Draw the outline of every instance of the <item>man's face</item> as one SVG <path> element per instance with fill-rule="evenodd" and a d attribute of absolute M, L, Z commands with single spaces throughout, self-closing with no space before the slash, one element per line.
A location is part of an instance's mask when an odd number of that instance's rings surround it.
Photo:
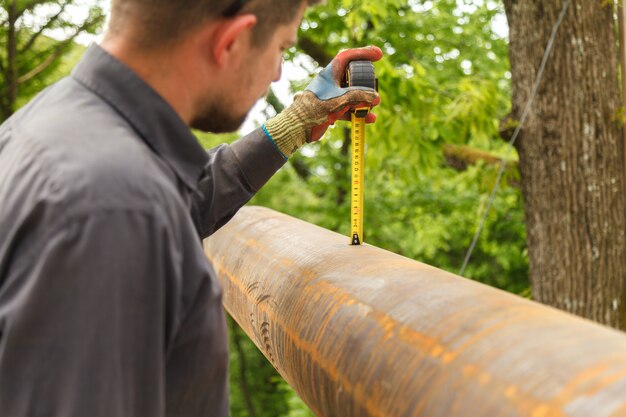
<path fill-rule="evenodd" d="M 211 97 L 207 97 L 196 117 L 192 120 L 191 127 L 204 131 L 208 131 L 216 133 L 230 132 L 238 129 L 244 121 L 249 111 L 256 102 L 267 94 L 269 86 L 272 81 L 279 81 L 281 74 L 283 56 L 286 50 L 295 45 L 297 38 L 297 32 L 307 4 L 304 2 L 291 23 L 278 26 L 268 41 L 259 47 L 249 42 L 247 57 L 241 65 L 232 72 L 232 80 L 217 96 L 214 92 Z"/>

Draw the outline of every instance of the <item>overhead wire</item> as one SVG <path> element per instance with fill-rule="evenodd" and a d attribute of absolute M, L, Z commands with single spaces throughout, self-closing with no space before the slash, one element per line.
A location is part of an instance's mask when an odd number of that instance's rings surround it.
<path fill-rule="evenodd" d="M 529 97 L 519 122 L 509 142 L 506 154 L 501 160 L 500 166 L 495 184 L 490 195 L 487 205 L 484 210 L 477 230 L 473 237 L 472 241 L 464 259 L 459 275 L 463 275 L 470 261 L 478 241 L 484 229 L 488 215 L 492 207 L 501 184 L 502 178 L 506 168 L 507 161 L 523 126 L 529 114 L 538 90 L 559 29 L 567 12 L 571 0 L 565 0 L 561 11 L 552 29 L 551 35 L 546 46 L 538 72 Z"/>

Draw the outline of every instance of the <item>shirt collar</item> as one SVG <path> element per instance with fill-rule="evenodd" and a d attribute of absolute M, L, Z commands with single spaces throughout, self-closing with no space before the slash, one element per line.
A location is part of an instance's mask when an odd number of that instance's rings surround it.
<path fill-rule="evenodd" d="M 171 167 L 179 178 L 192 190 L 196 189 L 198 181 L 208 160 L 208 155 L 174 109 L 153 89 L 129 68 L 95 43 L 86 52 L 82 59 L 72 72 L 72 77 L 106 101 L 110 105 L 133 126 L 143 141 Z"/>

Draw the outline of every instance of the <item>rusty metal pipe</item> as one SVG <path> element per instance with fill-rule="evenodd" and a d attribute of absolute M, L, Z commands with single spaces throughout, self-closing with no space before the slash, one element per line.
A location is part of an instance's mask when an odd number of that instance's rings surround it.
<path fill-rule="evenodd" d="M 400 417 L 417 416 L 440 417 L 522 417 L 626 417 L 626 335 L 593 323 L 388 252 L 371 246 L 350 246 L 348 238 L 265 208 L 247 207 L 205 243 L 206 252 L 222 283 L 225 307 L 318 417 Z"/>

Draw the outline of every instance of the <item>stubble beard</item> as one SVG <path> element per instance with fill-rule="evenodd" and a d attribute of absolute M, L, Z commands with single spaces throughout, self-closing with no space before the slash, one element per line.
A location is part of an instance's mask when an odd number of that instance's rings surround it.
<path fill-rule="evenodd" d="M 244 114 L 237 114 L 227 106 L 211 101 L 210 103 L 206 103 L 203 110 L 191 121 L 191 127 L 203 132 L 222 133 L 232 132 L 238 130 L 245 120 L 247 116 L 247 112 Z"/>

